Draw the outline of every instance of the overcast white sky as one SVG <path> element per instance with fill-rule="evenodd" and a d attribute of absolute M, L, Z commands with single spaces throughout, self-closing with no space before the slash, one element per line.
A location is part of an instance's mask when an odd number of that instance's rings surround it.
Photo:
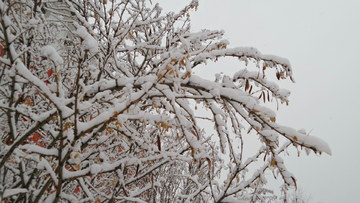
<path fill-rule="evenodd" d="M 360 117 L 360 110 L 359 106 L 360 96 L 360 61 L 360 0 L 271 0 L 200 0 L 200 6 L 196 12 L 191 13 L 193 26 L 191 30 L 196 31 L 203 29 L 223 29 L 226 33 L 225 39 L 230 41 L 230 47 L 251 46 L 258 48 L 263 54 L 270 54 L 288 58 L 291 62 L 296 83 L 281 83 L 282 87 L 291 90 L 290 105 L 286 107 L 281 107 L 277 114 L 277 122 L 299 129 L 303 128 L 328 142 L 332 150 L 333 156 L 325 154 L 320 157 L 311 154 L 308 158 L 304 153 L 298 158 L 294 150 L 290 157 L 285 159 L 288 169 L 298 178 L 298 185 L 313 197 L 311 202 L 334 203 L 344 202 L 351 203 L 359 202 L 359 186 L 360 178 L 358 174 L 360 149 Z M 153 0 L 153 4 L 158 1 L 165 11 L 178 11 L 191 0 Z M 217 72 L 231 68 L 235 69 L 239 68 L 239 63 L 229 62 L 220 63 Z"/>

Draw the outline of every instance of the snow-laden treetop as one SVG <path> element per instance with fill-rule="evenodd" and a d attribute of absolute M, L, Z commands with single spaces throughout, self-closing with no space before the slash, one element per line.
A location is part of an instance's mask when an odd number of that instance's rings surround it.
<path fill-rule="evenodd" d="M 251 202 L 277 199 L 269 190 L 264 188 L 266 182 L 265 171 L 271 171 L 284 182 L 283 191 L 296 187 L 296 177 L 287 170 L 280 155 L 291 145 L 310 152 L 332 154 L 328 144 L 319 138 L 277 123 L 275 111 L 265 106 L 266 102 L 288 103 L 290 92 L 281 88 L 274 82 L 267 79 L 267 74 L 275 74 L 278 80 L 293 79 L 291 66 L 288 60 L 277 56 L 261 54 L 255 47 L 228 48 L 229 42 L 222 39 L 224 31 L 212 30 L 190 31 L 190 13 L 197 11 L 198 1 L 194 0 L 180 12 L 163 13 L 160 5 L 144 0 L 98 1 L 71 0 L 53 1 L 8 0 L 0 2 L 0 92 L 0 139 L 0 201 L 11 202 L 204 202 L 240 201 Z M 194 70 L 210 61 L 217 61 L 225 57 L 239 58 L 239 66 L 233 68 L 232 75 L 217 74 L 213 82 L 194 74 Z M 256 135 L 260 138 L 255 155 L 249 157 L 244 155 L 247 145 L 247 137 Z M 247 63 L 255 64 L 255 68 L 246 68 Z"/>

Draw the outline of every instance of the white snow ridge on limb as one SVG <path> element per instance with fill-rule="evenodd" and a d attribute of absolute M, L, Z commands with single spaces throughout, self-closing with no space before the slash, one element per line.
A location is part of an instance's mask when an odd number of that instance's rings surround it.
<path fill-rule="evenodd" d="M 278 132 L 280 133 L 289 139 L 295 144 L 297 144 L 306 147 L 315 151 L 316 152 L 324 152 L 330 155 L 332 155 L 331 149 L 327 142 L 326 142 L 320 138 L 319 138 L 315 136 L 305 134 L 307 133 L 302 133 L 301 129 L 300 132 L 290 127 L 284 126 L 274 123 L 270 123 L 269 125 Z"/>
<path fill-rule="evenodd" d="M 58 65 L 65 63 L 53 46 L 49 45 L 46 46 L 42 47 L 41 50 L 41 54 L 46 57 L 47 57 L 51 60 Z"/>
<path fill-rule="evenodd" d="M 27 193 L 28 191 L 27 189 L 23 188 L 17 188 L 15 189 L 6 189 L 3 194 L 3 196 L 2 194 L 3 198 L 5 198 L 15 195 L 22 193 Z"/>
<path fill-rule="evenodd" d="M 98 44 L 97 40 L 94 39 L 88 32 L 85 27 L 81 26 L 80 25 L 76 31 L 76 32 L 83 40 L 82 44 L 84 45 L 85 49 L 88 49 L 92 54 L 96 54 L 98 51 Z"/>

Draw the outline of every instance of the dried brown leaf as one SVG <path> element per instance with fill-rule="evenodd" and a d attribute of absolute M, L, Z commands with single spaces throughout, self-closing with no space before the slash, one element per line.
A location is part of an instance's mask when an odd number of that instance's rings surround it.
<path fill-rule="evenodd" d="M 263 100 L 265 104 L 266 100 L 265 96 L 266 98 L 265 93 L 266 92 L 262 92 L 263 96 Z"/>
<path fill-rule="evenodd" d="M 295 179 L 292 175 L 291 177 L 295 185 L 295 189 L 296 187 L 295 192 L 297 189 L 297 184 Z"/>
<path fill-rule="evenodd" d="M 274 157 L 271 161 L 270 165 L 271 167 L 275 167 L 277 163 Z"/>
<path fill-rule="evenodd" d="M 161 151 L 161 142 L 160 137 L 161 136 L 157 135 L 157 143 L 159 151 Z"/>
<path fill-rule="evenodd" d="M 248 80 L 246 78 L 245 87 L 245 91 L 247 91 L 249 89 L 250 85 Z"/>
<path fill-rule="evenodd" d="M 75 167 L 78 171 L 79 170 L 81 169 L 81 165 L 80 164 L 76 164 Z"/>

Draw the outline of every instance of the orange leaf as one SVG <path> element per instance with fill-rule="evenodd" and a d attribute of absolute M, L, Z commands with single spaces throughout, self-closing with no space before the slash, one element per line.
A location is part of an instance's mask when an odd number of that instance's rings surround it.
<path fill-rule="evenodd" d="M 53 74 L 53 70 L 51 69 L 50 68 L 47 72 L 48 77 L 49 77 Z"/>
<path fill-rule="evenodd" d="M 77 194 L 80 192 L 80 186 L 78 185 L 75 190 L 74 193 Z"/>
<path fill-rule="evenodd" d="M 192 156 L 193 158 L 195 151 L 192 147 L 191 151 L 190 156 L 191 154 L 191 158 Z"/>
<path fill-rule="evenodd" d="M 30 106 L 31 106 L 31 100 L 30 99 L 26 99 L 24 103 L 25 105 Z"/>
<path fill-rule="evenodd" d="M 180 62 L 180 65 L 185 65 L 185 62 L 183 58 Z"/>
<path fill-rule="evenodd" d="M 275 159 L 273 158 L 270 164 L 271 168 L 272 167 L 276 166 L 277 163 Z"/>
<path fill-rule="evenodd" d="M 81 165 L 80 164 L 76 164 L 75 168 L 78 170 L 82 169 L 81 168 Z"/>

